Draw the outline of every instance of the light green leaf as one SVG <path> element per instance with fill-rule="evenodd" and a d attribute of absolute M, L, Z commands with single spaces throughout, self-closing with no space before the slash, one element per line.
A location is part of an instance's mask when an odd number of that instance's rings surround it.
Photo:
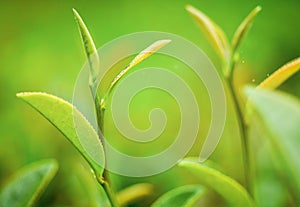
<path fill-rule="evenodd" d="M 214 22 L 202 12 L 190 5 L 186 5 L 186 10 L 191 14 L 202 29 L 206 34 L 207 35 L 218 54 L 225 63 L 227 63 L 229 59 L 230 55 L 230 47 L 226 36 L 223 30 Z"/>
<path fill-rule="evenodd" d="M 121 206 L 127 206 L 127 205 L 135 202 L 136 201 L 146 197 L 154 193 L 154 187 L 152 184 L 146 183 L 140 183 L 128 187 L 118 192 L 117 197 L 118 202 L 120 205 Z"/>
<path fill-rule="evenodd" d="M 151 206 L 152 207 L 190 207 L 195 206 L 196 203 L 205 193 L 203 186 L 197 185 L 185 185 L 187 186 L 182 186 L 174 189 L 166 193 L 156 200 Z"/>
<path fill-rule="evenodd" d="M 234 35 L 232 41 L 232 52 L 234 55 L 236 51 L 241 43 L 241 42 L 244 37 L 246 33 L 249 29 L 256 15 L 261 11 L 261 7 L 259 6 L 258 6 L 251 11 L 251 12 L 244 20 L 239 26 Z"/>
<path fill-rule="evenodd" d="M 0 207 L 15 207 L 32 206 L 34 203 L 36 201 L 53 178 L 56 173 L 58 168 L 58 163 L 54 160 L 43 160 L 26 166 L 22 169 L 17 172 L 9 181 L 5 187 L 1 190 L 0 197 Z"/>
<path fill-rule="evenodd" d="M 266 137 L 271 146 L 271 153 L 275 162 L 280 168 L 281 174 L 289 181 L 290 185 L 296 191 L 296 195 L 300 195 L 300 177 L 299 179 L 300 171 L 299 153 L 300 143 L 300 130 L 299 126 L 300 120 L 300 102 L 298 99 L 294 98 L 287 94 L 262 89 L 246 88 L 245 92 L 248 96 L 249 104 L 255 109 L 251 113 L 247 113 L 251 121 L 257 122 L 261 125 L 268 135 Z M 300 196 L 298 198 L 300 202 Z"/>
<path fill-rule="evenodd" d="M 278 87 L 279 86 L 290 77 L 300 70 L 300 58 L 296 58 L 298 59 L 295 59 L 286 64 L 277 70 L 261 83 L 258 87 L 259 88 L 274 89 Z"/>
<path fill-rule="evenodd" d="M 62 99 L 52 95 L 46 93 L 34 92 L 26 92 L 24 93 L 18 93 L 17 97 L 21 98 L 35 109 L 41 114 L 58 129 L 73 145 L 82 155 L 90 165 L 94 171 L 96 175 L 97 179 L 101 179 L 103 171 L 104 161 L 104 152 L 103 147 L 95 130 L 83 115 L 71 104 Z"/>
<path fill-rule="evenodd" d="M 182 160 L 179 164 L 179 166 L 185 168 L 199 178 L 200 182 L 208 187 L 209 187 L 218 193 L 222 196 L 233 206 L 237 206 L 250 207 L 255 205 L 252 199 L 245 189 L 237 182 L 228 176 L 224 174 L 217 170 L 197 161 L 197 158 L 187 158 Z"/>
<path fill-rule="evenodd" d="M 87 55 L 89 65 L 90 69 L 90 83 L 89 81 L 90 86 L 94 91 L 92 92 L 95 92 L 97 85 L 97 81 L 99 74 L 99 58 L 97 50 L 93 40 L 84 22 L 78 13 L 74 8 L 73 11 L 76 21 L 77 22 L 83 43 L 86 55 Z"/>
<path fill-rule="evenodd" d="M 124 69 L 115 77 L 110 85 L 109 90 L 108 88 L 108 93 L 110 93 L 110 92 L 116 84 L 122 77 L 126 73 L 132 68 L 150 56 L 158 50 L 163 47 L 167 44 L 171 42 L 171 40 L 158 40 L 139 53 L 129 64 L 125 69 Z"/>

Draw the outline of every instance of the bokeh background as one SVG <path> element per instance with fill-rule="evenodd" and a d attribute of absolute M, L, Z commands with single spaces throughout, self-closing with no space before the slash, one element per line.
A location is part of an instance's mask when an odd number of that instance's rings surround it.
<path fill-rule="evenodd" d="M 161 31 L 177 34 L 193 42 L 205 51 L 219 70 L 221 64 L 215 52 L 205 37 L 184 8 L 186 4 L 190 4 L 203 11 L 222 27 L 230 39 L 241 20 L 257 5 L 261 5 L 263 9 L 256 19 L 240 49 L 241 56 L 235 75 L 236 86 L 240 87 L 245 84 L 257 84 L 286 62 L 300 56 L 300 0 L 240 1 L 236 0 L 222 1 L 171 0 L 157 1 L 118 0 L 114 1 L 47 1 L 0 1 L 0 8 L 0 115 L 0 186 L 4 185 L 7 178 L 23 165 L 44 158 L 54 158 L 58 160 L 60 168 L 57 176 L 39 202 L 38 206 L 90 206 L 93 197 L 88 189 L 91 181 L 83 175 L 87 169 L 83 160 L 67 141 L 40 115 L 15 97 L 16 93 L 22 91 L 45 91 L 71 101 L 76 78 L 86 59 L 71 8 L 76 8 L 85 21 L 98 47 L 122 35 L 143 31 Z M 228 98 L 228 116 L 224 132 L 220 144 L 212 157 L 227 173 L 243 183 L 243 176 L 239 138 L 230 98 Z M 155 92 L 138 96 L 131 106 L 132 118 L 139 128 L 145 128 L 149 125 L 146 113 L 154 106 L 166 107 L 166 114 L 171 116 L 171 123 L 164 135 L 168 144 L 178 128 L 179 110 L 173 100 L 161 93 Z M 114 188 L 118 190 L 137 182 L 152 182 L 156 187 L 155 194 L 145 202 L 150 202 L 163 192 L 176 186 L 193 181 L 178 169 L 174 168 L 163 174 L 146 178 L 130 178 L 113 175 Z M 108 112 L 106 119 L 107 134 L 112 136 L 112 142 L 119 143 L 119 147 L 129 153 L 134 153 L 137 146 L 118 141 L 123 137 L 115 131 Z M 300 97 L 300 74 L 296 74 L 285 83 L 280 89 Z M 210 120 L 208 97 L 200 82 L 198 90 L 203 90 L 203 97 L 198 97 L 200 101 L 201 120 Z M 202 143 L 201 139 L 207 131 L 209 124 L 204 122 L 200 128 L 198 144 L 191 150 L 190 155 L 198 155 Z M 191 82 L 191 87 L 197 90 L 197 83 L 193 82 L 192 74 L 181 73 L 178 69 L 178 74 L 184 76 L 186 80 Z M 151 146 L 152 153 L 164 146 L 160 144 Z M 158 56 L 151 61 L 140 67 L 160 61 Z"/>

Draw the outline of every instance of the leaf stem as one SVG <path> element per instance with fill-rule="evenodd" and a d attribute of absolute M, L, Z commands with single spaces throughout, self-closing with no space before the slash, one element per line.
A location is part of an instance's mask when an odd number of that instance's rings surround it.
<path fill-rule="evenodd" d="M 107 164 L 106 155 L 105 158 L 105 163 L 104 170 L 103 174 L 101 178 L 97 178 L 98 183 L 102 186 L 105 192 L 112 207 L 119 207 L 114 191 L 112 189 L 109 184 L 109 174 L 107 170 L 106 171 Z M 99 99 L 99 98 L 96 94 L 95 101 L 95 105 L 97 117 L 97 121 L 99 129 L 98 133 L 101 141 L 103 145 L 104 152 L 105 154 L 104 137 L 103 139 L 104 133 L 104 114 L 105 110 L 104 103 L 104 99 Z"/>
<path fill-rule="evenodd" d="M 228 77 L 226 78 L 228 86 L 234 105 L 237 117 L 241 141 L 243 157 L 244 172 L 245 182 L 245 186 L 251 196 L 252 194 L 252 177 L 250 162 L 249 149 L 249 145 L 247 135 L 247 125 L 245 122 L 240 104 L 238 100 L 237 94 L 234 87 L 233 77 L 233 73 L 235 65 L 235 60 L 231 61 L 230 62 L 231 71 Z"/>

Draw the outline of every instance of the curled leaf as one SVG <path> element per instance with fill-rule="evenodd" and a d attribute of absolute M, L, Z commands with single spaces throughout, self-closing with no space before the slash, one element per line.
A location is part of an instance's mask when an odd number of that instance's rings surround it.
<path fill-rule="evenodd" d="M 207 35 L 218 54 L 226 64 L 230 56 L 230 49 L 228 41 L 226 36 L 223 30 L 214 22 L 203 13 L 192 6 L 187 4 L 186 9 L 193 17 L 206 34 Z"/>
<path fill-rule="evenodd" d="M 129 64 L 125 69 L 124 69 L 115 77 L 110 85 L 109 90 L 108 88 L 109 92 L 110 92 L 123 75 L 136 65 L 144 60 L 150 56 L 155 52 L 167 44 L 171 42 L 171 40 L 158 40 L 139 53 Z"/>
<path fill-rule="evenodd" d="M 261 11 L 261 7 L 259 6 L 255 7 L 250 13 L 243 21 L 239 26 L 234 35 L 232 41 L 232 50 L 233 54 L 235 53 L 241 43 L 241 42 L 244 37 L 246 33 L 249 29 L 256 15 Z"/>
<path fill-rule="evenodd" d="M 186 169 L 195 175 L 200 180 L 201 184 L 205 185 L 209 187 L 218 193 L 222 196 L 233 206 L 254 207 L 254 202 L 246 190 L 239 183 L 228 176 L 213 168 L 202 163 L 198 162 L 196 158 L 184 158 L 178 165 Z"/>
<path fill-rule="evenodd" d="M 200 185 L 185 185 L 187 186 L 182 186 L 169 191 L 157 199 L 151 206 L 152 207 L 171 207 L 169 206 L 176 207 L 190 207 L 195 206 L 197 202 L 201 197 L 205 195 L 205 189 Z"/>
<path fill-rule="evenodd" d="M 30 164 L 26 166 L 17 172 L 9 181 L 0 192 L 0 206 L 3 207 L 7 206 L 12 207 L 32 206 L 42 193 L 48 185 L 53 178 L 56 173 L 58 169 L 58 163 L 54 160 L 44 160 L 34 163 Z"/>
<path fill-rule="evenodd" d="M 87 56 L 90 69 L 90 86 L 94 89 L 92 90 L 96 90 L 96 85 L 97 79 L 99 75 L 99 58 L 97 50 L 93 40 L 84 22 L 78 13 L 74 8 L 73 11 L 76 21 L 78 25 L 82 41 L 84 46 L 85 52 Z"/>
<path fill-rule="evenodd" d="M 300 67 L 300 58 L 296 58 L 298 59 L 295 59 L 286 64 L 277 70 L 267 78 L 260 84 L 259 83 L 258 88 L 273 89 L 277 88 L 279 86 L 290 77 L 298 71 L 299 71 Z"/>
<path fill-rule="evenodd" d="M 133 203 L 133 202 L 146 197 L 154 193 L 154 187 L 152 184 L 146 183 L 139 183 L 126 188 L 119 192 L 118 191 L 117 198 L 118 202 L 120 205 L 121 206 L 126 206 L 129 204 Z"/>
<path fill-rule="evenodd" d="M 104 161 L 104 152 L 103 147 L 100 141 L 97 133 L 93 127 L 81 113 L 80 111 L 76 109 L 73 105 L 60 98 L 46 93 L 36 92 L 26 92 L 24 93 L 18 93 L 17 96 L 23 100 L 31 106 L 47 119 L 51 123 L 66 137 L 81 154 L 90 165 L 96 175 L 97 179 L 101 180 L 103 171 Z"/>

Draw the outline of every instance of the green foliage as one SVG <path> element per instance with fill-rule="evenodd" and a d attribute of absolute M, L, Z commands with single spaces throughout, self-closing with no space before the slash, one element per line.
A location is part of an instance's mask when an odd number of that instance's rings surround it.
<path fill-rule="evenodd" d="M 166 193 L 159 198 L 153 203 L 151 207 L 171 207 L 169 206 L 176 207 L 194 207 L 197 202 L 201 197 L 205 195 L 205 191 L 203 187 L 199 185 L 185 185 L 187 186 L 182 186 L 174 189 Z"/>
<path fill-rule="evenodd" d="M 43 160 L 29 165 L 18 171 L 9 181 L 0 192 L 0 207 L 15 207 L 32 206 L 35 202 L 40 196 L 48 185 L 56 173 L 58 168 L 58 163 L 54 160 Z"/>
<path fill-rule="evenodd" d="M 295 196 L 296 194 L 300 202 L 300 177 L 299 179 L 300 171 L 299 153 L 300 141 L 300 130 L 299 126 L 300 120 L 300 101 L 286 94 L 273 91 L 264 90 L 262 89 L 246 88 L 245 92 L 249 96 L 249 101 L 254 110 L 253 114 L 257 112 L 258 116 L 249 115 L 253 118 L 252 122 L 256 122 L 263 126 L 263 128 L 268 136 L 265 137 L 270 144 L 270 149 L 275 162 L 279 167 L 280 174 L 284 176 L 283 179 L 289 180 L 289 185 L 292 189 Z"/>
<path fill-rule="evenodd" d="M 245 189 L 237 182 L 228 176 L 215 169 L 204 164 L 200 163 L 194 158 L 186 158 L 178 164 L 179 166 L 185 168 L 197 177 L 201 183 L 207 186 L 217 192 L 221 195 L 233 206 L 254 206 L 254 202 Z"/>
<path fill-rule="evenodd" d="M 283 66 L 259 85 L 257 89 L 249 88 L 245 90 L 249 100 L 247 107 L 248 112 L 244 113 L 242 103 L 238 98 L 233 82 L 233 74 L 238 56 L 238 49 L 254 19 L 261 9 L 260 5 L 256 7 L 244 20 L 237 29 L 230 44 L 224 31 L 212 20 L 202 12 L 191 6 L 185 7 L 207 35 L 221 59 L 224 78 L 229 87 L 229 92 L 232 98 L 237 115 L 242 144 L 245 183 L 244 187 L 234 179 L 214 167 L 209 161 L 202 163 L 192 158 L 185 158 L 177 165 L 195 176 L 200 184 L 194 185 L 185 185 L 176 188 L 164 194 L 153 203 L 152 207 L 174 206 L 189 207 L 196 206 L 198 201 L 205 197 L 207 190 L 213 190 L 232 206 L 254 207 L 258 202 L 254 196 L 251 188 L 254 183 L 255 175 L 249 160 L 254 159 L 248 150 L 249 141 L 246 133 L 250 123 L 259 123 L 267 134 L 266 139 L 269 143 L 271 153 L 277 165 L 280 176 L 288 182 L 283 182 L 286 188 L 291 190 L 291 196 L 294 201 L 300 203 L 300 180 L 298 176 L 300 172 L 300 165 L 297 159 L 300 145 L 299 138 L 300 132 L 297 126 L 300 121 L 300 101 L 280 93 L 259 89 L 263 88 L 274 89 L 299 70 L 300 66 L 299 58 Z M 147 183 L 136 184 L 122 190 L 115 196 L 107 172 L 104 168 L 106 163 L 105 152 L 98 134 L 81 112 L 71 104 L 58 97 L 46 93 L 26 92 L 16 94 L 41 114 L 61 132 L 72 144 L 89 164 L 93 171 L 100 186 L 107 197 L 93 200 L 95 207 L 99 203 L 109 204 L 113 207 L 129 205 L 154 194 L 154 185 Z M 22 171 L 0 192 L 0 206 L 17 206 L 32 205 L 57 171 L 57 164 L 53 161 L 44 161 L 32 165 Z M 106 94 L 100 98 L 96 96 L 95 105 L 99 128 L 103 131 L 104 113 L 104 107 L 106 96 L 110 94 L 118 82 L 128 71 L 161 48 L 170 42 L 170 40 L 158 40 L 139 53 L 112 81 Z M 90 69 L 90 83 L 91 93 L 96 95 L 99 72 L 99 57 L 93 40 L 84 22 L 77 12 L 73 9 L 83 43 Z M 85 178 L 92 195 L 98 196 L 98 188 L 90 184 L 90 180 Z M 245 114 L 247 119 L 252 122 L 245 122 Z M 283 123 L 282 117 L 287 116 Z M 204 189 L 203 185 L 208 187 Z"/>
<path fill-rule="evenodd" d="M 44 93 L 35 92 L 29 93 L 18 93 L 17 96 L 23 100 L 39 112 L 63 134 L 82 155 L 90 165 L 96 175 L 97 179 L 101 180 L 102 176 L 104 163 L 104 154 L 103 147 L 101 143 L 95 130 L 87 120 L 74 106 L 67 102 L 62 99 L 52 95 Z"/>

